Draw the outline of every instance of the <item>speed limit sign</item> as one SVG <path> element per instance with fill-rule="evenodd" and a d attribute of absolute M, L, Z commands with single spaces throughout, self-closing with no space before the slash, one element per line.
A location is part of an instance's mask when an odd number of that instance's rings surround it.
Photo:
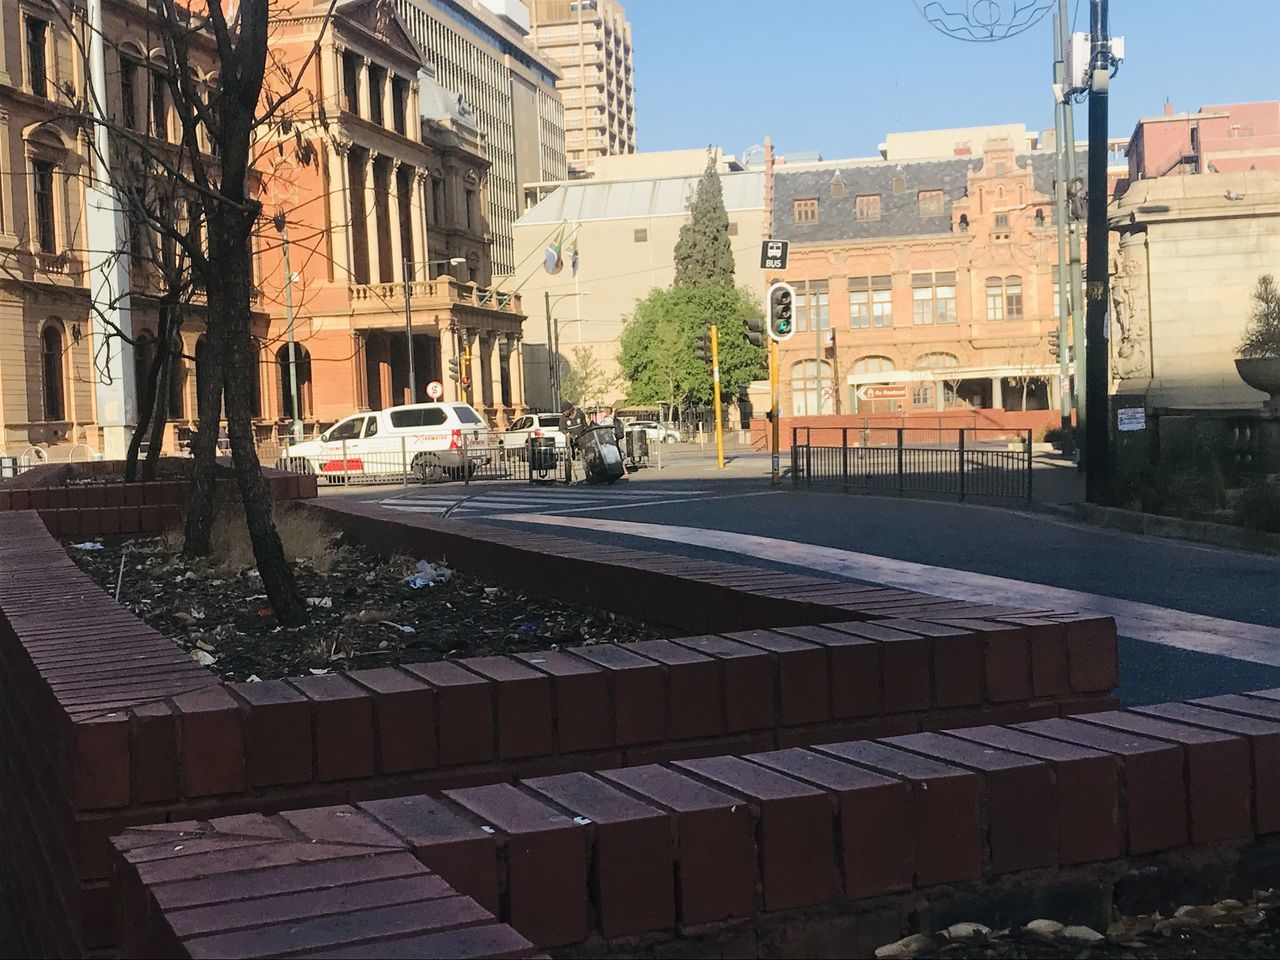
<path fill-rule="evenodd" d="M 443 395 L 443 387 L 441 382 L 433 380 L 427 384 L 426 390 L 428 397 L 433 400 L 439 400 Z"/>

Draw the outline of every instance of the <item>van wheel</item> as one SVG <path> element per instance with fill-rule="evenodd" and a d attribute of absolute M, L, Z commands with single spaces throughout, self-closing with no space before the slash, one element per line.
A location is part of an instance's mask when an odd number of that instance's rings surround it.
<path fill-rule="evenodd" d="M 415 457 L 411 465 L 411 470 L 415 478 L 422 484 L 442 482 L 445 478 L 445 471 L 436 458 L 429 454 L 424 453 Z"/>

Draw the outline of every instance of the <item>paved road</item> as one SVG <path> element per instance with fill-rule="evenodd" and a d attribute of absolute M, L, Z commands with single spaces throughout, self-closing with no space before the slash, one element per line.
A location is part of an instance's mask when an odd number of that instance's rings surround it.
<path fill-rule="evenodd" d="M 547 530 L 586 539 L 628 543 L 691 556 L 715 556 L 753 565 L 814 572 L 870 583 L 898 583 L 953 596 L 993 596 L 1115 614 L 1123 634 L 1120 696 L 1131 704 L 1280 685 L 1280 559 L 1087 527 L 1028 512 L 951 503 L 769 488 L 754 466 L 731 479 L 697 470 L 689 480 L 643 473 L 611 487 L 447 486 L 351 493 L 407 509 Z"/>

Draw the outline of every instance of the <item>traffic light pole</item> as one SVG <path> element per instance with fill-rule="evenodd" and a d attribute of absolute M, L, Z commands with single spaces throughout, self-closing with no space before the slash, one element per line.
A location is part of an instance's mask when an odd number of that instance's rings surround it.
<path fill-rule="evenodd" d="M 1054 195 L 1055 206 L 1054 215 L 1057 232 L 1058 263 L 1057 267 L 1059 323 L 1058 327 L 1059 391 L 1064 449 L 1069 453 L 1074 449 L 1071 418 L 1072 396 L 1069 367 L 1070 279 L 1067 257 L 1067 153 L 1074 145 L 1067 143 L 1062 93 L 1055 95 L 1056 185 Z M 1054 80 L 1058 92 L 1066 89 L 1065 49 L 1063 33 L 1059 14 L 1055 12 L 1053 20 L 1054 48 Z"/>
<path fill-rule="evenodd" d="M 547 331 L 547 342 L 549 373 L 549 390 L 552 396 L 554 412 L 559 413 L 559 405 L 555 396 L 556 360 L 554 352 L 554 336 L 550 296 L 549 291 L 544 290 L 544 297 Z"/>
<path fill-rule="evenodd" d="M 411 279 L 412 263 L 409 257 L 405 257 L 403 261 L 403 277 L 405 312 L 405 322 L 408 356 L 409 402 L 414 403 L 418 402 L 414 352 L 411 299 L 412 286 Z"/>
<path fill-rule="evenodd" d="M 1088 346 L 1086 384 L 1086 402 L 1089 415 L 1086 433 L 1086 500 L 1098 504 L 1106 498 L 1110 483 L 1110 440 L 1108 329 L 1108 256 L 1107 191 L 1109 78 L 1111 67 L 1108 20 L 1108 0 L 1091 0 L 1091 72 L 1089 93 L 1088 202 L 1086 285 L 1087 304 L 1086 323 L 1086 341 Z"/>
<path fill-rule="evenodd" d="M 719 345 L 717 324 L 712 323 L 709 328 L 710 336 L 711 360 L 713 387 L 713 405 L 715 421 L 715 431 L 717 454 L 717 466 L 722 470 L 725 466 L 722 416 L 722 406 L 718 352 Z"/>
<path fill-rule="evenodd" d="M 769 338 L 769 365 L 771 408 L 770 424 L 771 430 L 771 481 L 773 486 L 778 486 L 780 482 L 780 444 L 779 401 L 778 344 L 775 339 Z"/>

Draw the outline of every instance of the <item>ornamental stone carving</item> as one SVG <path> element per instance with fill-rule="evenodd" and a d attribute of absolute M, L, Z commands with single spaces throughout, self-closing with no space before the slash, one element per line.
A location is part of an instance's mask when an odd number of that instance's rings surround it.
<path fill-rule="evenodd" d="M 1139 379 L 1151 377 L 1150 318 L 1146 265 L 1146 251 L 1141 234 L 1123 237 L 1112 269 L 1111 292 L 1113 315 L 1112 335 L 1110 339 L 1113 376 L 1118 379 Z"/>

